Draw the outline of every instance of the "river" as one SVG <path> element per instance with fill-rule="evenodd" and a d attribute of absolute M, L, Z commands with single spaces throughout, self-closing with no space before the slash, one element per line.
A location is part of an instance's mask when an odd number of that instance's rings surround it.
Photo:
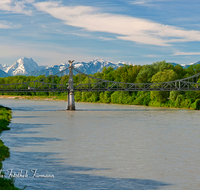
<path fill-rule="evenodd" d="M 82 189 L 86 190 L 90 189 L 143 190 L 196 190 L 200 188 L 200 111 L 175 109 L 155 108 L 140 106 L 117 105 L 82 103 L 76 103 L 76 111 L 65 111 L 65 102 L 53 101 L 44 101 L 22 100 L 0 99 L 0 105 L 7 106 L 11 108 L 13 112 L 13 118 L 10 125 L 11 130 L 2 133 L 1 137 L 5 144 L 10 148 L 11 156 L 3 162 L 3 169 L 8 177 L 15 174 L 16 179 L 15 182 L 16 186 L 21 188 L 27 186 L 26 190 L 47 190 Z"/>

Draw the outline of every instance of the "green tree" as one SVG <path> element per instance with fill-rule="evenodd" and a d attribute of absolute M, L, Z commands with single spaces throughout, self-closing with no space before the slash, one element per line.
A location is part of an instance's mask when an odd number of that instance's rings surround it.
<path fill-rule="evenodd" d="M 169 63 L 168 63 L 164 60 L 165 61 L 161 61 L 159 62 L 153 63 L 153 66 L 157 73 L 158 72 L 166 70 L 170 70 L 173 69 L 174 66 Z"/>
<path fill-rule="evenodd" d="M 186 70 L 185 68 L 186 73 L 185 77 L 193 76 L 195 74 L 195 70 L 193 65 L 189 66 Z"/>
<path fill-rule="evenodd" d="M 196 110 L 200 110 L 200 99 L 197 99 L 191 106 L 191 108 Z"/>
<path fill-rule="evenodd" d="M 175 107 L 181 107 L 181 104 L 184 100 L 184 96 L 181 94 L 179 94 L 176 99 L 175 103 Z"/>
<path fill-rule="evenodd" d="M 196 64 L 198 65 L 193 65 L 193 67 L 195 74 L 200 73 L 200 64 Z"/>
<path fill-rule="evenodd" d="M 110 67 L 104 67 L 102 70 L 102 78 L 106 80 L 113 81 L 114 80 L 113 75 L 114 68 Z"/>
<path fill-rule="evenodd" d="M 135 65 L 135 66 L 130 65 L 127 72 L 128 72 L 128 82 L 131 83 L 135 83 L 136 79 L 136 78 L 138 74 L 142 68 L 142 66 L 138 65 L 139 66 Z"/>
<path fill-rule="evenodd" d="M 172 104 L 175 102 L 177 97 L 180 93 L 180 91 L 170 91 L 170 95 L 169 98 Z"/>
<path fill-rule="evenodd" d="M 139 83 L 147 83 L 151 82 L 151 79 L 154 74 L 156 74 L 156 69 L 151 65 L 145 65 L 145 67 L 144 65 L 138 74 L 136 78 L 136 82 Z"/>
<path fill-rule="evenodd" d="M 186 76 L 186 71 L 184 70 L 182 66 L 178 65 L 176 65 L 173 70 L 177 73 L 179 79 L 184 78 L 185 74 Z"/>
<path fill-rule="evenodd" d="M 178 75 L 172 70 L 163 70 L 165 71 L 161 71 L 157 73 L 153 76 L 151 81 L 154 83 L 165 82 L 169 81 L 173 81 L 177 79 L 178 77 Z"/>
<path fill-rule="evenodd" d="M 163 70 L 165 71 L 161 71 L 155 74 L 152 78 L 152 82 L 155 83 L 166 82 L 175 80 L 179 77 L 178 76 L 175 72 L 176 71 L 170 70 Z M 169 96 L 169 92 L 161 91 L 151 91 L 151 100 L 153 100 L 157 101 L 161 103 L 166 101 L 167 100 Z"/>

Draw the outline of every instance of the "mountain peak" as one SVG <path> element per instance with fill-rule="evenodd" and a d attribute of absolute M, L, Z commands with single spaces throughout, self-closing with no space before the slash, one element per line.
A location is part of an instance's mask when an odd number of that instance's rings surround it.
<path fill-rule="evenodd" d="M 19 59 L 15 62 L 21 64 L 33 64 L 38 66 L 36 62 L 33 62 L 35 61 L 31 58 L 30 58 L 23 57 Z"/>
<path fill-rule="evenodd" d="M 14 64 L 6 68 L 5 72 L 11 75 L 22 75 L 27 74 L 32 71 L 36 70 L 40 70 L 40 68 L 35 61 L 31 58 L 21 57 L 23 58 L 18 59 Z"/>
<path fill-rule="evenodd" d="M 179 64 L 184 68 L 188 68 L 190 66 L 200 64 L 200 61 L 199 61 L 197 62 L 196 62 L 188 64 Z"/>
<path fill-rule="evenodd" d="M 98 62 L 103 63 L 108 61 L 104 61 L 106 60 L 99 58 L 97 58 L 91 61 L 92 62 Z"/>

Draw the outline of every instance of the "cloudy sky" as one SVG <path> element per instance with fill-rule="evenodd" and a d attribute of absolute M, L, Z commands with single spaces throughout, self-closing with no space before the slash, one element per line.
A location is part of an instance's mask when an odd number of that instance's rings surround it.
<path fill-rule="evenodd" d="M 75 59 L 75 61 L 89 61 L 96 58 L 100 58 L 114 62 L 123 61 L 141 65 L 163 60 L 184 64 L 195 62 L 200 60 L 200 5 L 199 0 L 105 0 L 107 1 L 96 0 L 0 0 L 0 63 L 11 65 L 18 59 L 22 57 L 31 57 L 40 65 L 50 65 L 59 64 L 65 62 L 69 59 Z"/>

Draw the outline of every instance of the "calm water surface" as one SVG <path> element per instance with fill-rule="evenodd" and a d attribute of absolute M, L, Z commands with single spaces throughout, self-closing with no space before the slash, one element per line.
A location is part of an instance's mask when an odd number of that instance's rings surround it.
<path fill-rule="evenodd" d="M 65 111 L 65 102 L 18 100 L 13 100 L 1 99 L 0 104 L 12 108 L 13 112 L 13 117 L 11 125 L 10 123 L 11 130 L 2 133 L 1 138 L 10 149 L 11 153 L 10 158 L 3 162 L 6 175 L 9 175 L 10 169 L 14 173 L 28 174 L 23 178 L 16 178 L 15 185 L 21 188 L 26 185 L 28 190 L 43 190 L 86 189 L 153 190 L 161 189 L 164 190 L 200 190 L 200 111 L 172 109 L 154 108 L 135 106 L 115 105 L 80 103 L 76 103 L 77 111 Z M 54 175 L 54 178 L 41 178 L 33 177 L 35 170 L 38 175 Z"/>

